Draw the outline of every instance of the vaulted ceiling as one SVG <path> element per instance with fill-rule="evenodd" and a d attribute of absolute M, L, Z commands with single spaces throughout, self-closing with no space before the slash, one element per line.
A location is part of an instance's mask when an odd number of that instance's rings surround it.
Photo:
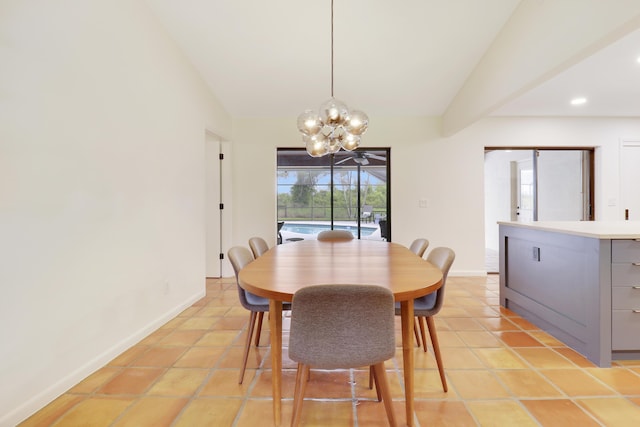
<path fill-rule="evenodd" d="M 632 0 L 555 0 L 551 2 L 538 0 L 334 0 L 333 90 L 335 97 L 371 116 L 443 116 L 447 133 L 452 133 L 486 115 L 587 116 L 640 116 L 640 3 Z M 305 109 L 316 108 L 331 95 L 331 0 L 276 0 L 272 2 L 253 0 L 147 0 L 154 13 L 230 114 L 235 117 L 295 117 Z M 577 108 L 569 105 L 569 100 L 577 96 L 587 97 L 587 103 Z"/>

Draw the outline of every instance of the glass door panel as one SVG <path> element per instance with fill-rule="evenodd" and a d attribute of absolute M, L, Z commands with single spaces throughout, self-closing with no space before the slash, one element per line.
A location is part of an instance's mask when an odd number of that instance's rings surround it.
<path fill-rule="evenodd" d="M 280 229 L 279 242 L 285 243 L 305 239 L 315 239 L 316 234 L 325 229 L 345 229 L 351 231 L 356 238 L 380 240 L 388 240 L 389 231 L 386 226 L 389 215 L 388 207 L 390 198 L 388 189 L 389 149 L 362 149 L 352 152 L 341 151 L 335 154 L 318 158 L 310 157 L 304 149 L 278 149 L 277 185 L 278 189 L 278 221 Z"/>

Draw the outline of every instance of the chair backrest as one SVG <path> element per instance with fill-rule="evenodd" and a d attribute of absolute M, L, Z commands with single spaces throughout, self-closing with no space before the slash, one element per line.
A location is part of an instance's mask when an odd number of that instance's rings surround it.
<path fill-rule="evenodd" d="M 426 239 L 422 238 L 418 238 L 413 241 L 409 248 L 412 252 L 416 254 L 417 256 L 422 257 L 429 245 L 429 241 Z"/>
<path fill-rule="evenodd" d="M 316 285 L 303 288 L 293 295 L 289 347 L 289 357 L 297 362 L 323 369 L 350 368 L 371 365 L 390 359 L 395 354 L 394 298 L 392 292 L 386 288 L 374 285 Z"/>
<path fill-rule="evenodd" d="M 380 230 L 381 237 L 386 240 L 388 239 L 387 220 L 379 220 L 378 222 Z"/>
<path fill-rule="evenodd" d="M 353 240 L 354 236 L 350 231 L 344 230 L 325 230 L 320 232 L 317 236 L 317 240 L 322 241 L 328 241 L 349 240 Z"/>
<path fill-rule="evenodd" d="M 259 237 L 251 237 L 248 242 L 254 258 L 258 259 L 257 258 L 269 250 L 268 244 L 263 238 Z"/>
<path fill-rule="evenodd" d="M 362 205 L 362 209 L 361 217 L 365 218 L 370 217 L 373 211 L 373 206 L 371 205 Z"/>
<path fill-rule="evenodd" d="M 235 272 L 237 288 L 241 305 L 248 310 L 253 310 L 256 306 L 249 301 L 257 300 L 260 298 L 246 291 L 240 286 L 238 277 L 241 270 L 247 265 L 254 260 L 251 252 L 246 247 L 238 246 L 234 246 L 228 250 L 227 255 Z"/>
<path fill-rule="evenodd" d="M 443 276 L 442 285 L 436 292 L 436 302 L 432 310 L 435 314 L 440 310 L 443 304 L 446 280 L 451 266 L 455 258 L 455 252 L 451 249 L 447 247 L 437 247 L 432 249 L 427 256 L 426 260 L 441 270 Z"/>
<path fill-rule="evenodd" d="M 284 221 L 278 221 L 277 224 L 277 242 L 278 244 L 282 244 L 282 238 L 281 229 L 282 229 L 284 225 Z"/>

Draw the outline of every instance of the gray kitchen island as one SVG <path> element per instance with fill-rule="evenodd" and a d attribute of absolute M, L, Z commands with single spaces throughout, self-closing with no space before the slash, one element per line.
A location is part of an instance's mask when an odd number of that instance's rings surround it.
<path fill-rule="evenodd" d="M 612 359 L 640 359 L 640 222 L 569 221 L 565 222 L 499 222 L 500 244 L 500 297 L 501 305 L 515 312 L 582 354 L 598 366 L 610 367 Z"/>

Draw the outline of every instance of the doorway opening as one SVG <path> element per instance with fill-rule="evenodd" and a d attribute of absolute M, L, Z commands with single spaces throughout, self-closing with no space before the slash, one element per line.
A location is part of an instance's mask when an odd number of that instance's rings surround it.
<path fill-rule="evenodd" d="M 594 148 L 574 147 L 520 147 L 516 148 L 496 147 L 485 147 L 485 265 L 488 273 L 498 273 L 499 221 L 516 221 L 520 222 L 539 221 L 592 221 L 595 216 L 593 207 L 594 193 Z"/>

